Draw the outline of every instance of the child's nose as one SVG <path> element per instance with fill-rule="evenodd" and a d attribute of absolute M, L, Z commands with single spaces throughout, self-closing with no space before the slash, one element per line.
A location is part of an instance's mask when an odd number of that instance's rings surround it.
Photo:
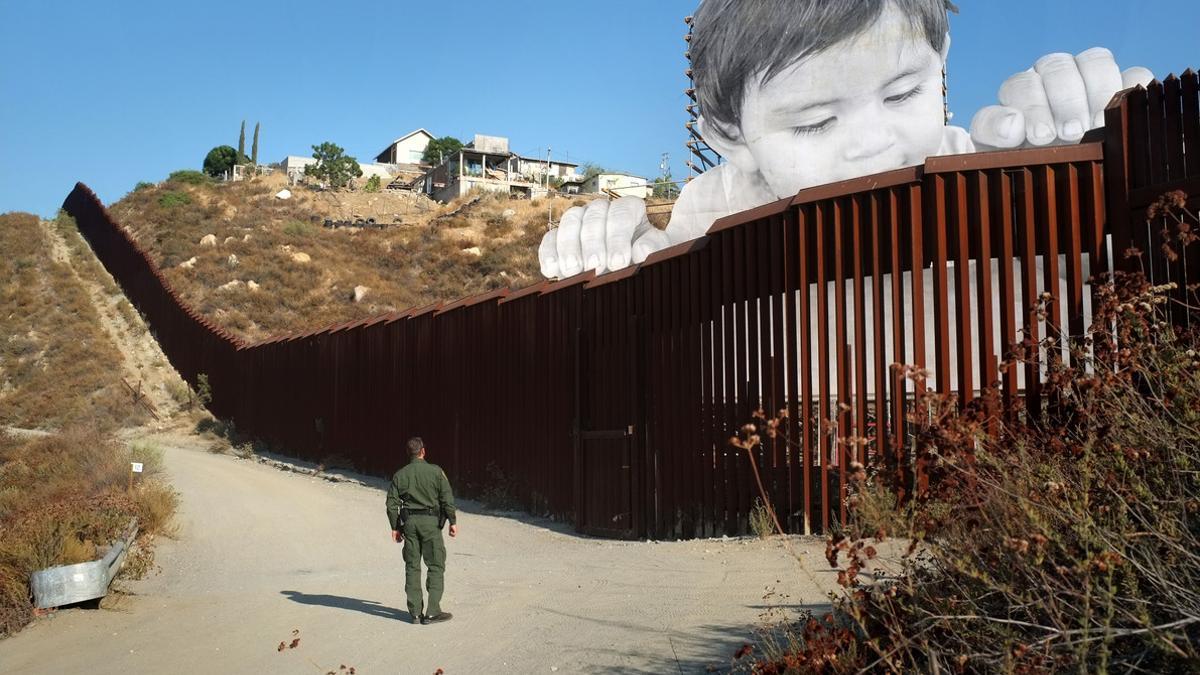
<path fill-rule="evenodd" d="M 850 140 L 846 147 L 844 156 L 847 161 L 859 161 L 872 158 L 889 150 L 895 143 L 895 136 L 887 124 L 877 123 L 864 124 L 849 136 Z"/>

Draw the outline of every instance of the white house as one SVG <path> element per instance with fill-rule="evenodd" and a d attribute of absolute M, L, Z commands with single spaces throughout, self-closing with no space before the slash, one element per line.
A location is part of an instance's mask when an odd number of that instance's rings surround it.
<path fill-rule="evenodd" d="M 631 196 L 645 199 L 652 196 L 653 190 L 646 178 L 622 173 L 601 173 L 584 181 L 581 192 L 586 193 L 611 193 L 617 196 Z"/>
<path fill-rule="evenodd" d="M 406 135 L 395 140 L 375 157 L 375 161 L 382 164 L 416 165 L 421 164 L 424 152 L 429 142 L 434 140 L 434 136 L 422 127 Z"/>
<path fill-rule="evenodd" d="M 540 158 L 517 155 L 517 172 L 524 176 L 535 180 L 539 180 L 545 177 L 547 172 L 547 165 L 549 169 L 549 175 L 562 181 L 571 181 L 582 177 L 577 171 L 578 165 L 573 163 L 555 160 L 551 157 L 549 163 L 545 157 Z"/>
<path fill-rule="evenodd" d="M 291 180 L 295 180 L 303 177 L 306 166 L 316 164 L 317 160 L 310 156 L 296 156 L 288 155 L 280 164 L 280 170 Z"/>

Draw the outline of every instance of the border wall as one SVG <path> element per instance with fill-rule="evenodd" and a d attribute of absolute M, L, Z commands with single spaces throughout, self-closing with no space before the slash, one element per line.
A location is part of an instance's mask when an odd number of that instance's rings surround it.
<path fill-rule="evenodd" d="M 747 455 L 727 441 L 758 410 L 787 410 L 791 445 L 771 440 L 755 453 L 765 489 L 787 530 L 824 533 L 845 517 L 843 468 L 855 461 L 896 473 L 914 487 L 920 474 L 906 451 L 906 410 L 916 392 L 892 364 L 911 363 L 933 371 L 931 386 L 970 402 L 984 386 L 999 385 L 1006 408 L 1020 400 L 1028 414 L 1039 415 L 1041 359 L 1070 357 L 1043 352 L 1021 369 L 999 368 L 1024 328 L 1033 337 L 1078 337 L 1085 331 L 1090 275 L 1134 263 L 1117 253 L 1136 246 L 1155 282 L 1200 280 L 1200 250 L 1171 261 L 1157 249 L 1160 224 L 1146 221 L 1144 208 L 1164 191 L 1184 190 L 1194 211 L 1200 202 L 1200 163 L 1188 149 L 1200 147 L 1197 75 L 1191 72 L 1116 95 L 1106 113 L 1106 126 L 1072 146 L 932 158 L 918 166 L 801 191 L 797 196 L 722 219 L 703 237 L 654 254 L 643 264 L 597 277 L 591 273 L 247 344 L 201 317 L 176 295 L 146 254 L 85 186 L 79 183 L 63 204 L 95 252 L 144 315 L 174 366 L 192 384 L 202 372 L 210 378 L 213 414 L 235 421 L 238 430 L 280 444 L 292 455 L 312 460 L 343 454 L 364 471 L 387 476 L 404 461 L 403 442 L 420 434 L 461 495 L 475 497 L 500 474 L 527 511 L 571 520 L 579 531 L 602 536 L 663 539 L 745 534 L 758 489 Z M 1032 317 L 1043 302 L 1045 319 Z"/>

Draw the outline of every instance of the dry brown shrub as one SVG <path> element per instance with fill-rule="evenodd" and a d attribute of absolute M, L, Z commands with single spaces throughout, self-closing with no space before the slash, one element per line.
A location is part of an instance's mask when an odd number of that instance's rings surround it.
<path fill-rule="evenodd" d="M 93 559 L 97 546 L 111 542 L 121 535 L 132 517 L 138 517 L 140 530 L 147 535 L 169 534 L 176 502 L 175 494 L 157 476 L 158 466 L 153 453 L 145 445 L 133 450 L 118 443 L 96 424 L 68 427 L 60 433 L 42 437 L 22 438 L 0 433 L 0 636 L 13 633 L 33 617 L 28 578 L 35 570 Z M 144 462 L 151 471 L 128 491 L 131 458 Z"/>
<path fill-rule="evenodd" d="M 1193 287 L 1184 301 L 1168 287 L 1153 287 L 1139 274 L 1121 273 L 1112 284 L 1099 286 L 1094 322 L 1087 336 L 1070 342 L 1070 358 L 1051 359 L 1040 412 L 1001 409 L 995 387 L 962 409 L 950 397 L 930 392 L 919 397 L 909 417 L 915 464 L 928 479 L 928 488 L 900 503 L 898 488 L 911 495 L 916 484 L 895 471 L 850 477 L 850 528 L 829 538 L 826 555 L 845 591 L 828 617 L 804 617 L 763 641 L 769 649 L 746 667 L 756 672 L 1194 672 L 1200 664 L 1200 358 L 1200 330 L 1180 327 L 1200 325 L 1200 305 Z M 910 542 L 900 575 L 885 578 L 867 573 L 879 542 L 891 537 Z M 1156 203 L 1157 215 L 1167 213 L 1192 226 L 1196 217 L 1181 210 L 1187 199 L 1174 196 Z M 1192 227 L 1179 227 L 1164 244 L 1183 251 Z M 1024 353 L 1061 353 L 1063 344 L 1024 344 Z M 774 430 L 764 416 L 745 433 L 766 436 Z M 921 380 L 921 372 L 908 368 L 907 376 Z"/>

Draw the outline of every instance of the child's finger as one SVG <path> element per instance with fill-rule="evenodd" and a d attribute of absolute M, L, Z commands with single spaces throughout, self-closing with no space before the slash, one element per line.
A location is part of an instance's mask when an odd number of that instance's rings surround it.
<path fill-rule="evenodd" d="M 1047 145 L 1056 138 L 1054 118 L 1047 99 L 1041 76 L 1032 70 L 1015 74 L 1003 83 L 999 92 L 999 101 L 1003 105 L 1020 110 L 1024 118 L 1027 141 L 1034 145 Z"/>
<path fill-rule="evenodd" d="M 1154 75 L 1149 69 L 1142 67 L 1132 67 L 1122 72 L 1122 76 L 1123 88 L 1129 88 L 1137 86 L 1146 86 L 1155 79 Z"/>
<path fill-rule="evenodd" d="M 544 277 L 549 278 L 554 278 L 558 276 L 559 272 L 559 268 L 557 254 L 557 238 L 558 228 L 547 231 L 544 236 L 539 247 L 538 255 L 540 268 Z"/>
<path fill-rule="evenodd" d="M 556 244 L 559 276 L 568 277 L 580 273 L 583 269 L 580 246 L 580 232 L 584 211 L 584 207 L 573 207 L 564 212 L 557 231 Z"/>
<path fill-rule="evenodd" d="M 652 227 L 634 241 L 632 249 L 632 259 L 635 264 L 641 264 L 647 257 L 653 253 L 666 248 L 670 245 L 670 241 L 667 235 L 664 231 Z"/>
<path fill-rule="evenodd" d="M 630 264 L 632 243 L 643 223 L 649 225 L 644 200 L 634 197 L 621 197 L 612 203 L 608 212 L 606 228 L 606 249 L 608 257 L 607 266 L 610 271 L 622 269 Z"/>
<path fill-rule="evenodd" d="M 1075 57 L 1079 72 L 1083 80 L 1087 93 L 1088 105 L 1092 128 L 1104 125 L 1103 110 L 1115 93 L 1123 88 L 1120 71 L 1111 52 L 1107 48 L 1096 47 L 1084 51 Z"/>
<path fill-rule="evenodd" d="M 1035 65 L 1035 70 L 1041 77 L 1046 96 L 1055 121 L 1055 129 L 1059 139 L 1070 142 L 1077 142 L 1091 126 L 1092 118 L 1088 105 L 1087 89 L 1074 56 L 1067 53 L 1055 53 L 1041 57 Z"/>
<path fill-rule="evenodd" d="M 994 148 L 1015 148 L 1023 144 L 1026 139 L 1025 119 L 1020 110 L 1006 106 L 992 105 L 979 110 L 972 119 L 970 130 L 971 139 L 978 145 L 987 146 Z"/>
<path fill-rule="evenodd" d="M 610 202 L 606 199 L 597 199 L 586 205 L 582 220 L 582 224 L 579 237 L 584 270 L 594 270 L 597 274 L 604 272 L 607 261 L 605 245 L 606 222 Z"/>

